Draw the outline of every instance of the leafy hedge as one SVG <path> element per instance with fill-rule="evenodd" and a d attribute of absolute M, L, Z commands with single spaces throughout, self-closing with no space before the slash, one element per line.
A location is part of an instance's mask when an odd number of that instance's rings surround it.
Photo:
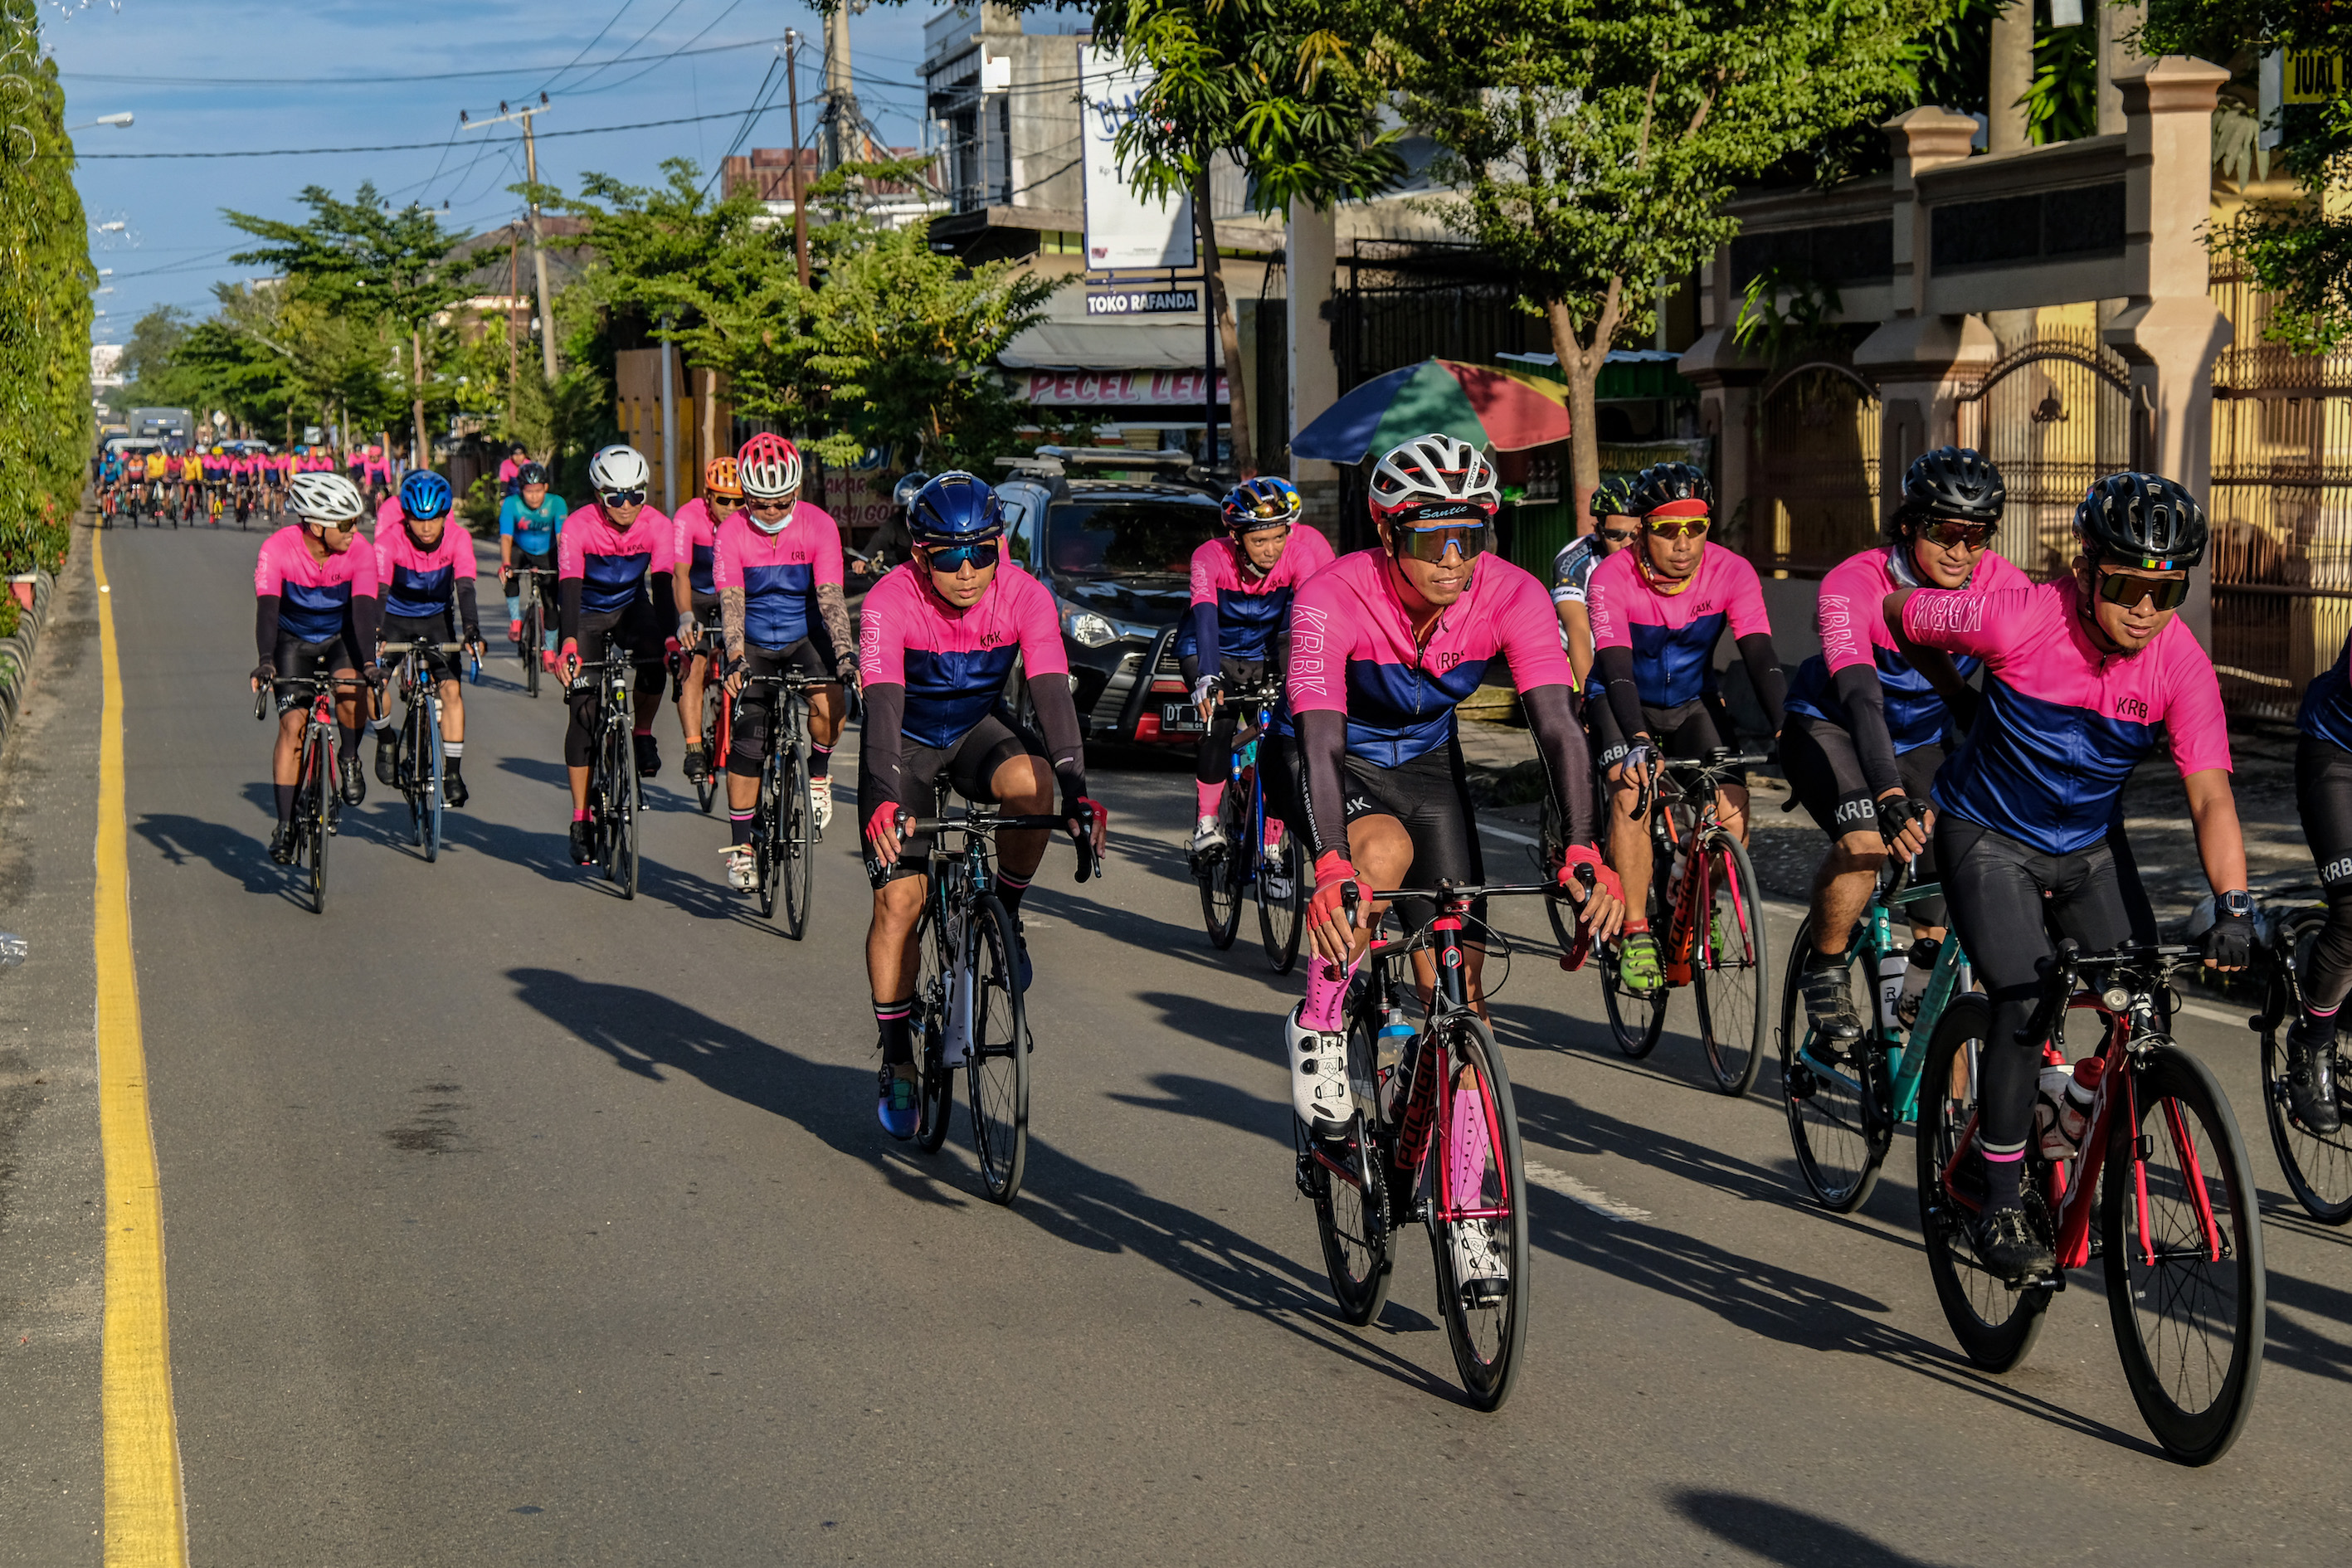
<path fill-rule="evenodd" d="M 72 143 L 64 132 L 64 99 L 52 61 L 40 58 L 35 0 L 0 0 L 0 85 L 7 88 L 10 123 L 0 144 L 0 572 L 14 574 L 62 565 L 69 538 L 69 524 L 84 489 L 91 429 L 88 360 L 94 283 L 83 207 L 73 182 Z"/>

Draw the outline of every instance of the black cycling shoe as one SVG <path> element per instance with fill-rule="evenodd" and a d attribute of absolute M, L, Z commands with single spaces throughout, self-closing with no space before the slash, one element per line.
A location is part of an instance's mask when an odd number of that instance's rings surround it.
<path fill-rule="evenodd" d="M 445 760 L 444 778 L 445 802 L 449 808 L 463 808 L 469 799 L 469 792 L 462 778 L 457 760 Z"/>
<path fill-rule="evenodd" d="M 2287 1088 L 2290 1111 L 2295 1121 L 2313 1134 L 2331 1136 L 2342 1128 L 2342 1116 L 2337 1103 L 2334 1068 L 2336 1026 L 2334 1018 L 2315 1019 L 2304 1015 L 2290 1026 L 2287 1036 Z"/>
<path fill-rule="evenodd" d="M 570 825 L 570 847 L 572 859 L 576 865 L 586 866 L 593 862 L 594 857 L 591 822 L 585 819 L 576 819 Z"/>
<path fill-rule="evenodd" d="M 356 807 L 364 802 L 366 792 L 366 784 L 363 771 L 357 754 L 346 753 L 341 760 L 341 796 L 345 805 Z"/>
<path fill-rule="evenodd" d="M 1863 1037 L 1864 1026 L 1853 1003 L 1846 967 L 1819 968 L 1809 965 L 1803 972 L 1801 986 L 1809 1026 L 1817 1041 L 1840 1055 Z"/>
<path fill-rule="evenodd" d="M 688 782 L 698 786 L 707 782 L 710 775 L 710 769 L 705 746 L 698 744 L 690 744 L 686 747 L 682 766 L 684 776 Z"/>
<path fill-rule="evenodd" d="M 394 735 L 389 731 L 382 731 L 377 734 L 374 759 L 374 771 L 378 782 L 387 786 L 395 786 L 398 781 L 396 770 L 397 749 Z"/>
<path fill-rule="evenodd" d="M 640 778 L 649 780 L 657 776 L 660 769 L 660 760 L 657 743 L 652 733 L 634 735 L 635 757 Z"/>
<path fill-rule="evenodd" d="M 291 865 L 296 858 L 298 837 L 292 823 L 281 821 L 276 827 L 269 847 L 269 853 L 273 861 L 280 865 Z"/>
<path fill-rule="evenodd" d="M 2055 1257 L 2050 1246 L 2036 1234 L 2021 1206 L 2006 1206 L 1989 1210 L 1980 1215 L 1973 1229 L 1972 1240 L 1979 1258 L 1988 1270 L 2013 1287 L 2049 1278 L 2055 1270 Z"/>

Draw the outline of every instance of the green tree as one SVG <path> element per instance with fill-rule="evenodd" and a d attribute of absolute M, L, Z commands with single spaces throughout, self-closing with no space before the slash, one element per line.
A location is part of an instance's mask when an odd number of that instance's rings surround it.
<path fill-rule="evenodd" d="M 2343 198 L 2352 181 L 2352 100 L 2339 76 L 2335 93 L 2323 103 L 2284 105 L 2278 126 L 2284 138 L 2275 157 L 2297 183 L 2298 195 L 2284 202 L 2250 202 L 2234 220 L 2209 227 L 2209 245 L 2241 262 L 2273 300 L 2264 335 L 2302 353 L 2328 353 L 2352 341 L 2352 212 Z M 2182 53 L 2227 63 L 2242 51 L 2318 51 L 2352 61 L 2352 9 L 2322 0 L 2152 0 L 2137 43 L 2144 54 Z"/>
<path fill-rule="evenodd" d="M 1232 443 L 1235 467 L 1244 477 L 1256 471 L 1235 316 L 1223 279 L 1210 186 L 1211 160 L 1219 153 L 1233 157 L 1248 177 L 1256 211 L 1281 212 L 1296 197 L 1322 207 L 1385 192 L 1398 184 L 1404 167 L 1391 145 L 1400 133 L 1378 125 L 1383 83 L 1365 50 L 1354 42 L 1364 8 L 1354 0 L 1102 0 L 1095 8 L 1096 42 L 1153 73 L 1118 133 L 1116 147 L 1127 178 L 1147 197 L 1192 196 L 1203 276 L 1229 375 Z"/>
<path fill-rule="evenodd" d="M 1413 0 L 1391 13 L 1404 70 L 1406 118 L 1428 128 L 1450 154 L 1439 170 L 1458 193 L 1431 202 L 1445 221 L 1510 267 L 1528 308 L 1544 317 L 1570 390 L 1576 515 L 1581 519 L 1599 480 L 1594 386 L 1611 348 L 1651 332 L 1659 286 L 1688 273 L 1737 231 L 1722 206 L 1735 185 L 1913 88 L 1916 37 L 1931 19 L 1930 0 L 1658 0 L 1633 7 L 1609 0 Z"/>

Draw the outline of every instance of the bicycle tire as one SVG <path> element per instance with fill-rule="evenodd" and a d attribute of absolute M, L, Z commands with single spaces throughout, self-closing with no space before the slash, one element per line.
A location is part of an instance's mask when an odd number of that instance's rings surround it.
<path fill-rule="evenodd" d="M 314 735 L 309 746 L 302 775 L 308 782 L 308 808 L 303 814 L 307 836 L 311 912 L 323 915 L 326 900 L 326 873 L 329 838 L 328 821 L 331 808 L 326 795 L 333 786 L 327 745 Z"/>
<path fill-rule="evenodd" d="M 1433 1163 L 1427 1226 L 1433 1248 L 1441 1311 L 1468 1401 L 1476 1409 L 1491 1412 L 1507 1401 L 1523 1361 L 1531 1280 L 1524 1162 L 1509 1079 L 1491 1032 L 1467 1011 L 1448 1016 L 1423 1041 L 1426 1062 L 1445 1069 L 1429 1159 Z M 1449 1221 L 1441 1218 L 1441 1195 L 1465 1191 L 1465 1177 L 1476 1187 L 1476 1208 L 1503 1211 L 1499 1217 Z M 1465 1268 L 1493 1268 L 1500 1262 L 1504 1276 L 1465 1274 Z M 1475 1100 L 1461 1079 L 1475 1079 Z"/>
<path fill-rule="evenodd" d="M 401 725 L 394 734 L 394 778 L 411 815 L 412 844 L 423 850 L 426 844 L 426 829 L 424 800 L 416 779 L 413 759 L 418 754 L 421 732 L 417 706 L 412 702 L 408 705 Z"/>
<path fill-rule="evenodd" d="M 814 793 L 806 763 L 796 749 L 793 753 L 780 816 L 783 818 L 782 862 L 780 868 L 783 889 L 785 911 L 784 931 L 789 939 L 798 941 L 804 939 L 812 909 L 814 836 Z"/>
<path fill-rule="evenodd" d="M 1710 833 L 1703 849 L 1707 906 L 1697 910 L 1700 926 L 1695 934 L 1692 975 L 1703 1052 L 1717 1090 L 1729 1097 L 1744 1096 L 1756 1080 L 1765 1047 L 1769 946 L 1758 881 L 1745 847 L 1728 833 Z"/>
<path fill-rule="evenodd" d="M 425 726 L 425 748 L 420 758 L 421 783 L 424 792 L 426 832 L 425 858 L 429 864 L 436 861 L 443 841 L 443 814 L 445 804 L 446 773 L 445 743 L 442 736 L 440 705 L 437 696 L 427 700 Z"/>
<path fill-rule="evenodd" d="M 2324 918 L 2315 912 L 2290 917 L 2289 940 L 2275 959 L 2262 1021 L 2262 1079 L 2266 1123 L 2277 1162 L 2298 1204 L 2316 1221 L 2335 1227 L 2352 1220 L 2352 1118 L 2333 1134 L 2318 1135 L 2294 1121 L 2289 1110 L 2284 1043 L 2281 1032 L 2295 1009 L 2279 964 L 2293 963 L 2308 973 L 2305 960 Z M 2339 1104 L 2348 1060 L 2339 1043 L 2335 1054 Z"/>
<path fill-rule="evenodd" d="M 918 1102 L 919 1119 L 915 1142 L 925 1153 L 938 1152 L 949 1132 L 952 1111 L 954 1068 L 944 1060 L 943 1005 L 945 992 L 944 975 L 929 903 L 928 900 L 914 937 L 918 968 L 908 1026 L 917 1037 L 920 1074 Z"/>
<path fill-rule="evenodd" d="M 2006 1372 L 2026 1356 L 2038 1334 L 2051 1292 L 2042 1289 L 2013 1289 L 1977 1264 L 1967 1222 L 1969 1212 L 1945 1191 L 1941 1176 L 1974 1114 L 1974 1073 L 1969 1072 L 1965 1099 L 1953 1093 L 1954 1061 L 1963 1046 L 1982 1041 L 1990 1029 L 1990 1005 L 1979 994 L 1956 996 L 1947 1006 L 1932 1036 L 1919 1092 L 1916 1172 L 1925 1247 L 1937 1297 L 1957 1341 L 1972 1363 L 1990 1372 Z M 2041 1160 L 2030 1152 L 2024 1186 L 2028 1213 L 2048 1240 L 2050 1234 Z"/>
<path fill-rule="evenodd" d="M 2161 1045 L 2132 1076 L 2140 1128 L 2112 1118 L 2101 1218 L 2110 1317 L 2127 1384 L 2147 1427 L 2168 1454 L 2186 1464 L 2207 1465 L 2228 1452 L 2252 1413 L 2263 1357 L 2267 1287 L 2260 1216 L 2248 1152 L 2226 1098 L 2208 1068 L 2175 1045 Z M 2215 1259 L 2184 1170 L 2200 1175 L 2222 1255 Z M 2228 1355 L 2217 1356 L 2211 1336 L 2197 1331 L 2198 1321 L 2228 1330 Z M 2138 1236 L 2137 1198 L 2144 1178 L 2151 1236 Z M 2150 1342 L 2150 1316 L 2171 1324 Z M 2149 1151 L 2143 1171 L 2132 1164 L 2136 1147 Z M 2151 1268 L 2142 1252 L 2144 1242 L 2152 1243 L 2158 1260 Z M 2185 1303 L 2188 1309 L 2177 1324 L 2168 1309 Z M 2179 1395 L 2207 1395 L 2192 1409 Z"/>
<path fill-rule="evenodd" d="M 635 900 L 639 889 L 641 858 L 637 836 L 637 816 L 642 805 L 642 784 L 635 767 L 633 743 L 622 742 L 624 762 L 619 792 L 619 809 L 616 816 L 616 855 L 620 874 L 616 879 L 622 886 L 625 900 Z"/>
<path fill-rule="evenodd" d="M 1654 994 L 1645 997 L 1622 985 L 1615 943 L 1598 944 L 1604 1005 L 1613 1038 L 1622 1056 L 1638 1060 L 1652 1053 L 1661 1039 L 1672 990 L 1662 984 Z"/>
<path fill-rule="evenodd" d="M 972 994 L 972 1022 L 967 1067 L 969 1112 L 984 1186 L 991 1201 L 1008 1205 L 1017 1197 L 1024 1174 L 1029 1136 L 1030 1058 L 1024 1001 L 1019 983 L 1013 923 L 993 894 L 982 894 L 971 901 L 966 915 L 966 945 Z"/>
<path fill-rule="evenodd" d="M 1392 1284 L 1395 1248 L 1387 1184 L 1391 1152 L 1375 1134 L 1360 1103 L 1349 1121 L 1348 1136 L 1339 1140 L 1312 1140 L 1302 1135 L 1301 1171 L 1315 1214 L 1328 1279 L 1342 1320 L 1352 1326 L 1364 1327 L 1378 1316 Z M 1358 1017 L 1347 1032 L 1349 1081 L 1371 1079 L 1374 1069 L 1374 1044 L 1366 1021 Z M 1317 1151 L 1350 1167 L 1353 1181 L 1334 1173 L 1316 1155 Z"/>
<path fill-rule="evenodd" d="M 1226 847 L 1195 864 L 1194 874 L 1207 933 L 1213 948 L 1221 952 L 1231 948 L 1238 930 L 1241 899 L 1242 830 L 1236 788 L 1229 781 L 1220 799 L 1219 818 L 1226 832 Z"/>
<path fill-rule="evenodd" d="M 614 821 L 618 810 L 614 780 L 617 777 L 615 758 L 616 738 L 608 726 L 597 744 L 591 776 L 591 806 L 596 864 L 607 881 L 617 881 L 616 838 Z"/>
<path fill-rule="evenodd" d="M 1298 836 L 1285 827 L 1279 848 L 1270 860 L 1261 849 L 1255 881 L 1262 944 L 1270 966 L 1277 974 L 1286 974 L 1295 966 L 1303 933 L 1306 869 Z M 1286 896 L 1279 896 L 1268 887 L 1271 881 L 1280 881 L 1286 889 Z"/>
<path fill-rule="evenodd" d="M 779 847 L 781 788 L 774 776 L 774 759 L 771 756 L 760 783 L 755 806 L 753 835 L 756 888 L 761 918 L 772 919 L 775 910 L 782 858 Z"/>
<path fill-rule="evenodd" d="M 543 642 L 543 625 L 535 588 L 530 601 L 521 616 L 523 636 L 519 647 L 520 657 L 523 667 L 523 683 L 528 696 L 535 700 L 540 693 Z"/>
<path fill-rule="evenodd" d="M 695 785 L 698 805 L 702 815 L 711 815 L 724 783 L 724 753 L 714 747 L 712 742 L 718 731 L 718 721 L 723 688 L 710 671 L 707 671 L 703 693 L 703 718 L 702 730 L 706 771 L 704 778 Z"/>
<path fill-rule="evenodd" d="M 1801 1005 L 1801 971 L 1812 945 L 1810 915 L 1793 938 L 1783 983 L 1777 1038 L 1782 1100 L 1800 1175 L 1817 1202 L 1832 1213 L 1850 1214 L 1868 1201 L 1893 1139 L 1893 1118 L 1883 1107 L 1892 1089 L 1882 1044 L 1874 1034 L 1865 1035 L 1848 1061 L 1816 1054 Z M 1848 945 L 1846 973 L 1849 994 L 1853 994 L 1860 943 Z"/>

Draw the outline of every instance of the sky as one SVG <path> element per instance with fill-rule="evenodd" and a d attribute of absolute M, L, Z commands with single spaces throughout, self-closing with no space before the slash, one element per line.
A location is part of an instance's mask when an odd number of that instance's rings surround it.
<path fill-rule="evenodd" d="M 821 82 L 823 22 L 814 6 L 793 0 L 415 0 L 397 6 L 339 0 L 281 4 L 260 0 L 43 0 L 43 42 L 59 68 L 70 127 L 128 110 L 134 125 L 75 130 L 78 184 L 92 227 L 92 262 L 108 269 L 92 340 L 121 342 L 139 316 L 161 303 L 207 313 L 215 283 L 255 276 L 226 258 L 253 242 L 223 219 L 223 209 L 300 221 L 295 195 L 313 184 L 346 197 L 365 179 L 395 202 L 448 208 L 444 226 L 466 233 L 498 226 L 522 210 L 507 187 L 523 179 L 518 128 L 459 129 L 461 109 L 479 120 L 547 91 L 552 107 L 538 122 L 541 178 L 568 191 L 590 170 L 650 185 L 666 156 L 686 156 L 714 171 L 766 82 L 773 101 L 740 149 L 790 143 L 780 40 L 789 26 L 809 40 L 799 70 L 804 136 Z M 889 143 L 919 142 L 921 27 L 941 6 L 877 4 L 849 21 L 860 106 Z M 227 159 L 104 158 L 93 155 L 374 146 L 425 142 L 414 150 Z M 648 130 L 572 136 L 562 132 L 700 115 L 725 117 Z"/>

